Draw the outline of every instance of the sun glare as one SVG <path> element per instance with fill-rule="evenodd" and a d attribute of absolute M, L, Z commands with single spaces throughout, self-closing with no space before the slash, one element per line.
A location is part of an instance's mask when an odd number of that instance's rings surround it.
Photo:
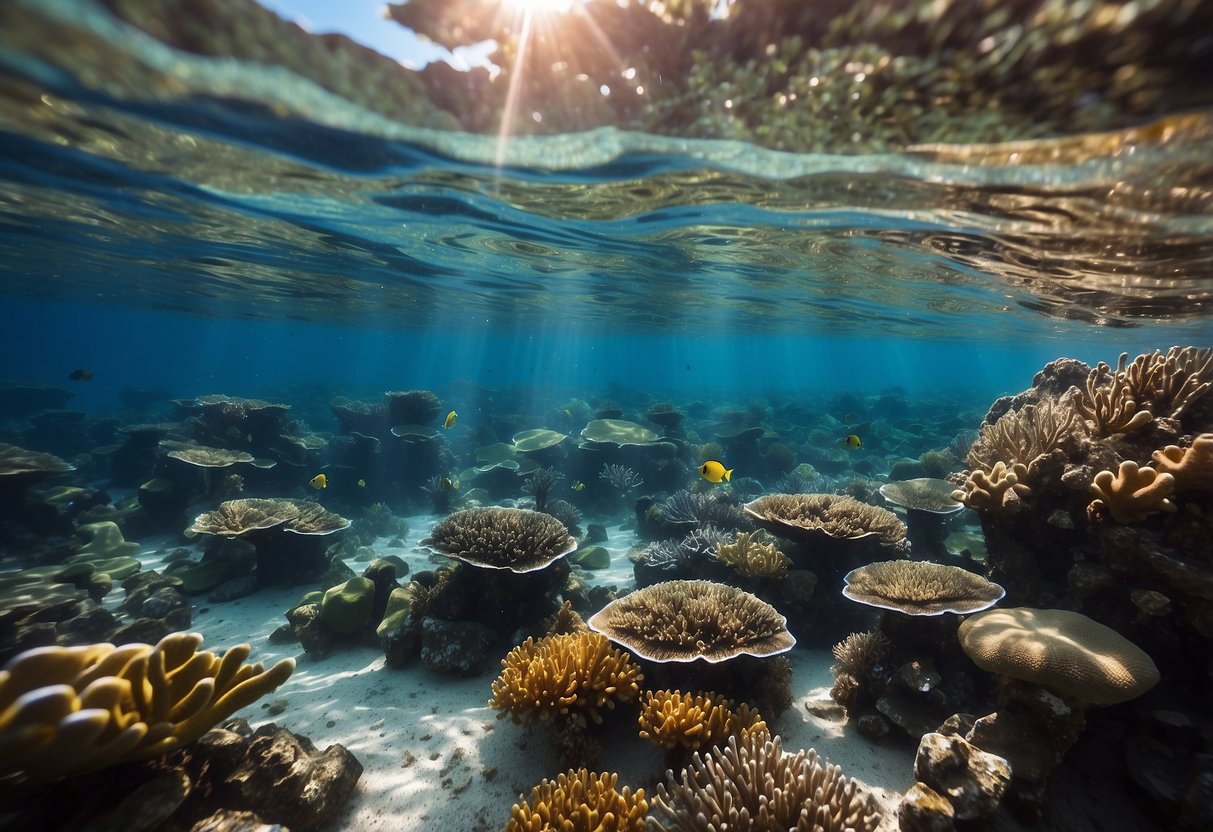
<path fill-rule="evenodd" d="M 504 0 L 504 5 L 512 10 L 530 14 L 555 13 L 567 12 L 573 4 L 574 0 Z"/>

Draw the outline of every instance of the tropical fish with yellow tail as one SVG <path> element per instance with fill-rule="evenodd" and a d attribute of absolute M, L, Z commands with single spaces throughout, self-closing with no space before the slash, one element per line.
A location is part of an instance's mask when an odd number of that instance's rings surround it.
<path fill-rule="evenodd" d="M 698 470 L 701 476 L 707 481 L 713 483 L 719 483 L 722 481 L 729 482 L 734 469 L 726 469 L 722 463 L 716 460 L 708 460 L 700 466 Z"/>

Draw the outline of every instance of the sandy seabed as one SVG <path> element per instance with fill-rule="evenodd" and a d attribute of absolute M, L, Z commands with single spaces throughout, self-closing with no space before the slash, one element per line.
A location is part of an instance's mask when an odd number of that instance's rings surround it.
<path fill-rule="evenodd" d="M 404 669 L 386 668 L 382 650 L 345 645 L 323 660 L 312 659 L 296 644 L 270 644 L 269 634 L 286 622 L 284 612 L 295 605 L 306 588 L 261 590 L 246 598 L 214 605 L 196 597 L 193 629 L 203 634 L 206 649 L 220 650 L 245 641 L 254 647 L 251 660 L 269 664 L 292 655 L 298 660 L 295 673 L 279 690 L 237 714 L 255 727 L 270 721 L 311 739 L 320 750 L 338 742 L 353 752 L 365 770 L 336 828 L 362 830 L 407 830 L 440 829 L 450 832 L 501 830 L 509 819 L 511 806 L 542 780 L 563 772 L 550 730 L 541 725 L 529 730 L 497 716 L 487 705 L 496 670 L 470 680 L 438 676 L 417 662 Z M 810 747 L 870 791 L 884 811 L 881 831 L 897 829 L 896 808 L 902 794 L 913 784 L 913 749 L 900 745 L 871 743 L 849 726 L 808 713 L 805 702 L 828 698 L 832 658 L 828 651 L 796 648 L 787 655 L 793 663 L 793 704 L 773 725 L 787 751 Z M 622 715 L 604 731 L 602 769 L 619 773 L 621 785 L 651 789 L 663 774 L 662 751 L 639 738 Z M 608 526 L 611 568 L 583 574 L 588 582 L 629 588 L 633 573 L 626 554 L 635 534 L 618 526 Z M 394 554 L 408 561 L 411 572 L 434 568 L 428 552 L 416 547 L 438 518 L 423 514 L 407 518 L 410 528 L 403 547 L 387 548 L 385 537 L 373 547 L 379 555 Z M 144 568 L 163 568 L 163 558 L 180 544 L 162 540 L 158 546 L 144 546 Z M 360 574 L 366 562 L 347 561 Z"/>

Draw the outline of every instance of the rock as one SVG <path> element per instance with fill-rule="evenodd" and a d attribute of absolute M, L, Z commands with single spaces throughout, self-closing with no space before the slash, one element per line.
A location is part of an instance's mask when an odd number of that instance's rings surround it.
<path fill-rule="evenodd" d="M 898 820 L 900 832 L 949 832 L 954 829 L 955 812 L 950 802 L 924 783 L 918 782 L 907 791 L 898 808 Z"/>
<path fill-rule="evenodd" d="M 398 537 L 393 537 L 387 544 L 387 548 L 404 548 L 406 544 L 402 538 Z"/>
<path fill-rule="evenodd" d="M 238 765 L 244 754 L 247 743 L 247 737 L 236 731 L 223 727 L 217 727 L 210 730 L 197 740 L 193 747 L 194 754 L 206 761 L 207 766 L 214 775 L 220 778 L 225 777 Z"/>
<path fill-rule="evenodd" d="M 589 523 L 587 527 L 585 543 L 592 544 L 605 542 L 609 539 L 604 525 L 596 523 Z"/>
<path fill-rule="evenodd" d="M 1130 592 L 1130 601 L 1143 613 L 1150 616 L 1161 617 L 1169 615 L 1172 611 L 1170 598 L 1158 591 L 1137 589 Z"/>
<path fill-rule="evenodd" d="M 327 629 L 341 635 L 352 635 L 370 622 L 377 585 L 370 579 L 365 577 L 353 577 L 338 585 L 332 587 L 325 592 L 320 607 L 320 620 Z"/>
<path fill-rule="evenodd" d="M 585 569 L 602 569 L 609 568 L 611 561 L 610 552 L 602 546 L 588 546 L 575 552 L 570 558 L 573 562 Z"/>
<path fill-rule="evenodd" d="M 1089 562 L 1079 562 L 1072 567 L 1067 576 L 1067 582 L 1070 592 L 1078 599 L 1085 600 L 1113 586 L 1117 581 L 1115 575 L 1105 566 Z"/>
<path fill-rule="evenodd" d="M 399 573 L 396 563 L 384 558 L 377 558 L 368 565 L 363 573 L 363 577 L 373 582 L 374 586 L 374 598 L 370 619 L 377 623 L 383 618 L 391 593 L 400 586 L 397 579 Z"/>
<path fill-rule="evenodd" d="M 888 734 L 890 727 L 887 721 L 878 715 L 870 714 L 859 717 L 856 724 L 856 728 L 859 733 L 866 738 L 873 741 L 878 740 Z"/>
<path fill-rule="evenodd" d="M 917 779 L 948 799 L 954 809 L 956 820 L 969 821 L 988 815 L 997 808 L 1011 780 L 1011 766 L 1005 759 L 983 751 L 960 737 L 930 732 L 921 738 L 913 770 Z"/>
<path fill-rule="evenodd" d="M 255 592 L 257 588 L 256 576 L 251 574 L 234 578 L 224 581 L 215 587 L 208 595 L 208 603 L 222 603 L 249 596 Z"/>
<path fill-rule="evenodd" d="M 944 717 L 935 714 L 926 701 L 906 693 L 898 688 L 890 687 L 876 700 L 876 709 L 892 723 L 912 738 L 917 738 L 934 731 Z"/>
<path fill-rule="evenodd" d="M 110 635 L 116 624 L 115 616 L 109 610 L 90 600 L 80 602 L 78 614 L 53 626 L 56 633 L 62 638 L 64 643 L 75 644 L 100 643 L 109 641 Z"/>
<path fill-rule="evenodd" d="M 146 618 L 139 618 L 124 626 L 118 628 L 110 637 L 110 641 L 116 645 L 135 643 L 155 644 L 168 633 L 169 629 L 165 622 L 158 619 Z"/>
<path fill-rule="evenodd" d="M 912 693 L 925 694 L 930 692 L 942 683 L 942 678 L 932 662 L 928 659 L 923 661 L 912 661 L 901 666 L 897 673 L 897 681 L 908 691 Z"/>
<path fill-rule="evenodd" d="M 426 616 L 422 621 L 421 658 L 424 665 L 432 671 L 463 676 L 477 675 L 483 670 L 487 657 L 487 648 L 494 634 L 485 626 L 477 622 L 450 622 Z"/>
<path fill-rule="evenodd" d="M 843 722 L 846 718 L 846 712 L 842 705 L 829 698 L 806 700 L 805 705 L 808 712 L 822 719 L 833 722 Z"/>
<path fill-rule="evenodd" d="M 125 832 L 147 832 L 159 828 L 181 805 L 189 795 L 192 787 L 189 777 L 181 770 L 169 770 L 160 773 L 136 787 L 126 795 L 116 807 L 78 827 L 83 832 L 109 832 L 116 829 Z"/>
<path fill-rule="evenodd" d="M 1180 798 L 1177 822 L 1177 828 L 1183 832 L 1202 832 L 1213 829 L 1213 755 L 1198 755 L 1197 771 L 1189 780 Z"/>
<path fill-rule="evenodd" d="M 268 821 L 284 825 L 294 832 L 310 832 L 328 827 L 352 793 L 364 768 L 345 747 L 335 743 L 320 753 L 309 739 L 270 724 L 255 732 L 242 761 L 216 788 L 237 797 L 240 806 L 256 809 L 257 814 Z"/>
<path fill-rule="evenodd" d="M 233 571 L 232 563 L 223 557 L 206 558 L 199 562 L 187 561 L 177 561 L 165 568 L 172 576 L 181 579 L 183 591 L 189 594 L 200 594 L 214 589 L 230 577 Z"/>
<path fill-rule="evenodd" d="M 271 632 L 267 639 L 270 644 L 278 644 L 297 643 L 296 635 L 293 628 L 289 622 L 281 625 Z"/>
<path fill-rule="evenodd" d="M 1189 755 L 1142 732 L 1138 732 L 1126 738 L 1122 747 L 1127 771 L 1132 780 L 1151 802 L 1167 813 L 1174 813 L 1180 802 L 1188 771 Z"/>
<path fill-rule="evenodd" d="M 352 559 L 357 562 L 366 562 L 373 561 L 377 556 L 373 547 L 364 545 L 356 548 Z"/>
<path fill-rule="evenodd" d="M 410 590 L 402 587 L 393 590 L 390 595 L 384 615 L 376 629 L 376 634 L 385 653 L 386 664 L 390 667 L 403 667 L 419 654 L 421 642 L 421 618 L 413 612 L 413 596 Z"/>
<path fill-rule="evenodd" d="M 352 578 L 357 577 L 356 573 L 344 562 L 340 556 L 334 556 L 329 561 L 327 569 L 319 578 L 317 582 L 321 587 L 334 587 Z"/>
<path fill-rule="evenodd" d="M 265 824 L 255 812 L 220 809 L 210 816 L 199 821 L 192 826 L 189 832 L 285 832 L 284 827 L 278 824 Z"/>
<path fill-rule="evenodd" d="M 142 615 L 151 618 L 164 619 L 172 610 L 190 606 L 184 594 L 176 586 L 164 586 L 152 593 L 144 602 L 142 606 Z"/>
<path fill-rule="evenodd" d="M 286 614 L 298 641 L 307 653 L 314 658 L 323 659 L 331 653 L 333 646 L 333 634 L 320 624 L 320 604 L 310 603 L 295 607 Z"/>

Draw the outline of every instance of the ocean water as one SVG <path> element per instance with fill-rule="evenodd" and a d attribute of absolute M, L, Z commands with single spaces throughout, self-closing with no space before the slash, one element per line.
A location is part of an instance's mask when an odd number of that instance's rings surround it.
<path fill-rule="evenodd" d="M 88 437 L 38 428 L 38 414 L 0 403 L 0 441 L 63 456 L 116 502 L 136 493 L 131 483 L 115 485 L 89 452 L 124 441 L 119 426 L 180 417 L 172 402 L 216 394 L 290 403 L 298 430 L 331 438 L 342 431 L 329 404 L 338 397 L 374 403 L 388 390 L 430 390 L 459 415 L 448 466 L 424 474 L 467 476 L 478 446 L 539 426 L 576 434 L 601 409 L 641 422 L 654 403 L 669 401 L 685 411 L 695 444 L 757 422 L 799 462 L 842 460 L 817 486 L 837 493 L 858 479 L 872 488 L 889 480 L 893 465 L 974 435 L 994 400 L 1026 390 L 1041 367 L 1063 356 L 1093 365 L 1170 347 L 1213 345 L 1213 116 L 1204 111 L 1165 114 L 1119 131 L 999 144 L 936 144 L 880 153 L 791 153 L 734 141 L 636 133 L 611 127 L 552 136 L 499 137 L 411 126 L 372 112 L 282 68 L 179 51 L 112 17 L 100 3 L 6 3 L 0 41 L 0 381 L 65 389 L 59 408 L 85 413 Z M 364 496 L 337 482 L 329 494 L 308 488 L 308 479 L 335 464 L 322 453 L 274 486 L 294 498 L 314 498 L 354 518 L 380 498 L 414 525 L 434 522 L 429 499 L 405 471 L 399 485 Z M 601 491 L 597 467 L 568 453 L 563 474 L 590 487 L 578 502 L 585 519 L 611 525 L 616 566 L 637 538 L 633 512 Z M 763 455 L 725 461 L 754 496 L 775 491 L 787 470 Z M 682 452 L 684 471 L 659 483 L 660 496 L 697 483 L 695 449 Z M 26 549 L 0 540 L 6 568 L 26 565 Z M 154 528 L 148 539 L 165 551 L 179 543 L 174 529 Z M 849 456 L 844 437 L 859 431 L 864 449 Z M 493 501 L 520 500 L 520 488 Z"/>

